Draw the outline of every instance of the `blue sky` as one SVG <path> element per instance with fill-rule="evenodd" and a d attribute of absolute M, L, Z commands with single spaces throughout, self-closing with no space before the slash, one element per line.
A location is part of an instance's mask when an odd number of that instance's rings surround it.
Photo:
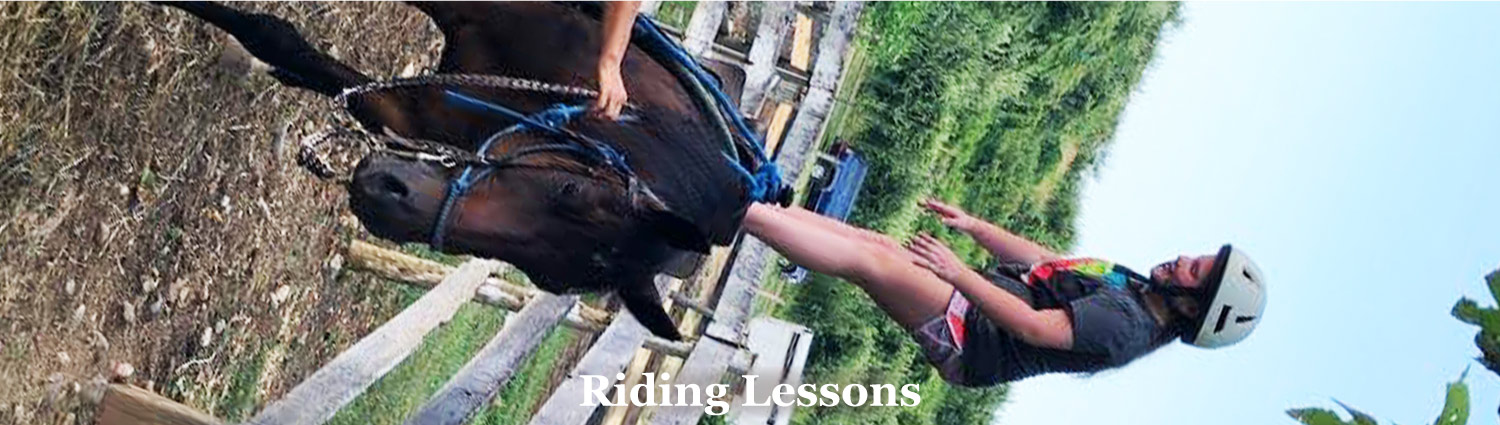
<path fill-rule="evenodd" d="M 1210 252 L 1227 240 L 1246 248 L 1269 276 L 1269 302 L 1263 324 L 1246 343 L 1213 352 L 1175 344 L 1121 369 L 1088 378 L 1050 376 L 1016 383 L 997 420 L 1003 424 L 1293 424 L 1282 412 L 1291 406 L 1332 406 L 1334 396 L 1389 423 L 1430 424 L 1441 406 L 1444 385 L 1469 365 L 1474 404 L 1470 424 L 1497 424 L 1500 379 L 1472 361 L 1474 329 L 1451 318 L 1447 311 L 1460 296 L 1487 297 L 1481 275 L 1500 266 L 1500 23 L 1500 3 L 1187 3 L 1184 24 L 1166 32 L 1154 62 L 1127 107 L 1103 169 L 1086 187 L 1079 220 L 1080 238 L 1074 253 L 1112 259 L 1141 270 L 1182 252 Z"/>

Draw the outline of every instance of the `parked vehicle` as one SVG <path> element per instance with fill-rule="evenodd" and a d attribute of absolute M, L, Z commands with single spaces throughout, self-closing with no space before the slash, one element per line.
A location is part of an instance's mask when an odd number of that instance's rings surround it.
<path fill-rule="evenodd" d="M 819 154 L 813 169 L 809 195 L 803 206 L 809 210 L 845 222 L 850 215 L 868 171 L 868 164 L 860 153 L 852 149 L 847 141 L 840 140 L 832 145 L 828 152 Z M 790 283 L 800 283 L 806 279 L 807 270 L 794 264 L 784 262 L 781 269 L 784 278 Z"/>

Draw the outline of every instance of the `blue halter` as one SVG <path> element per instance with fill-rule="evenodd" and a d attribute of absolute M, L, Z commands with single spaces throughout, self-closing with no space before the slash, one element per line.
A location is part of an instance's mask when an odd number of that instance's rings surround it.
<path fill-rule="evenodd" d="M 475 153 L 483 159 L 494 143 L 517 133 L 528 130 L 539 131 L 568 142 L 551 143 L 523 148 L 493 161 L 487 161 L 477 169 L 475 164 L 468 164 L 457 178 L 450 182 L 441 207 L 432 227 L 430 245 L 435 249 L 441 249 L 445 240 L 445 230 L 455 204 L 477 183 L 495 170 L 512 165 L 522 157 L 548 152 L 566 152 L 616 171 L 628 180 L 633 180 L 635 175 L 622 153 L 610 146 L 566 129 L 567 124 L 589 109 L 586 105 L 557 104 L 530 115 L 525 115 L 513 109 L 466 95 L 453 90 L 445 90 L 445 96 L 450 104 L 472 110 L 497 113 L 518 122 L 492 135 L 483 142 Z"/>

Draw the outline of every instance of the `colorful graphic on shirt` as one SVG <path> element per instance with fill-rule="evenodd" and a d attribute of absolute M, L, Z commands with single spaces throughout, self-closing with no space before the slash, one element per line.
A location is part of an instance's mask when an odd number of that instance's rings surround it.
<path fill-rule="evenodd" d="M 1073 274 L 1101 282 L 1118 289 L 1125 288 L 1129 281 L 1129 277 L 1118 269 L 1114 263 L 1108 261 L 1092 258 L 1076 258 L 1059 260 L 1038 264 L 1026 276 L 1026 284 L 1034 286 L 1054 282 L 1053 278 L 1066 274 Z"/>

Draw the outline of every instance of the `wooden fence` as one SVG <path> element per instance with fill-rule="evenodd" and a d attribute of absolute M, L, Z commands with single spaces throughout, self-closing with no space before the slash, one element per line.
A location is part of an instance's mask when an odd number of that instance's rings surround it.
<path fill-rule="evenodd" d="M 705 386 L 719 383 L 724 372 L 749 370 L 754 355 L 740 347 L 742 335 L 721 335 L 692 342 L 667 341 L 652 335 L 626 310 L 612 316 L 579 302 L 578 296 L 561 296 L 510 283 L 496 276 L 509 266 L 494 261 L 475 259 L 455 268 L 355 240 L 348 248 L 351 267 L 430 289 L 418 300 L 334 358 L 279 399 L 269 404 L 248 422 L 254 424 L 322 424 L 415 351 L 426 335 L 450 319 L 464 302 L 474 301 L 517 311 L 506 318 L 501 329 L 448 383 L 404 421 L 410 424 L 461 424 L 487 405 L 556 325 L 599 333 L 590 348 L 532 418 L 531 424 L 581 424 L 593 415 L 599 404 L 585 404 L 584 375 L 612 378 L 624 370 L 639 348 L 688 359 L 674 383 Z M 107 389 L 97 413 L 98 424 L 111 425 L 157 423 L 180 424 L 216 424 L 219 420 L 165 398 L 128 385 L 114 384 Z M 741 326 L 747 317 L 753 288 L 733 284 L 722 291 L 743 294 L 717 304 L 711 311 L 709 328 Z M 704 412 L 702 407 L 659 412 L 651 423 L 672 424 L 695 423 Z M 657 279 L 658 288 L 664 290 L 676 279 L 663 275 Z"/>

